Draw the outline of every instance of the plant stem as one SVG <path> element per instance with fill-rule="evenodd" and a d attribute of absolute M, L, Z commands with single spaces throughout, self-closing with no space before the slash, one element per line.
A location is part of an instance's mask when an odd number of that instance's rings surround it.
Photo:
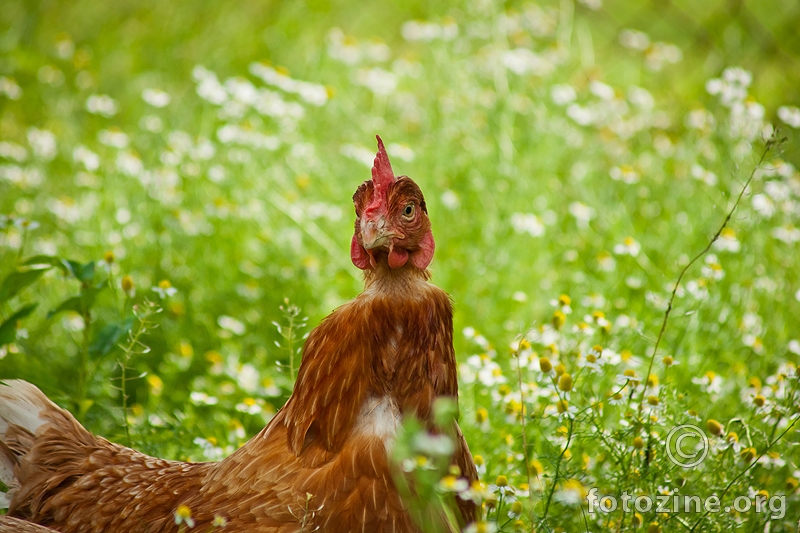
<path fill-rule="evenodd" d="M 531 469 L 526 430 L 526 408 L 522 379 L 522 373 L 520 361 L 520 355 L 522 343 L 525 339 L 524 335 L 516 352 L 518 376 L 518 383 L 520 394 L 521 411 L 522 433 L 523 449 L 525 461 L 525 468 L 529 494 L 533 504 L 533 493 L 531 481 Z"/>
<path fill-rule="evenodd" d="M 294 323 L 293 318 L 290 313 L 289 318 L 289 329 L 287 339 L 289 350 L 290 374 L 293 380 L 295 378 L 294 359 L 294 335 L 293 337 Z"/>
<path fill-rule="evenodd" d="M 121 376 L 120 389 L 122 405 L 123 419 L 123 425 L 126 437 L 126 444 L 130 447 L 132 443 L 130 435 L 130 431 L 127 413 L 128 408 L 127 403 L 128 396 L 126 390 L 126 366 L 127 360 L 119 363 L 121 368 Z"/>
<path fill-rule="evenodd" d="M 145 309 L 140 314 L 138 311 L 138 306 L 134 306 L 134 314 L 138 321 L 138 326 L 135 331 L 128 332 L 128 343 L 123 349 L 123 357 L 118 363 L 121 369 L 120 384 L 119 390 L 121 395 L 121 399 L 123 415 L 123 425 L 127 441 L 127 445 L 131 446 L 132 442 L 130 434 L 130 426 L 127 415 L 128 409 L 127 380 L 127 365 L 136 349 L 137 346 L 142 346 L 145 354 L 149 349 L 140 342 L 140 338 L 146 333 L 150 325 L 149 318 L 152 314 L 159 313 L 160 309 L 149 302 L 145 301 Z"/>
<path fill-rule="evenodd" d="M 89 350 L 91 335 L 92 318 L 90 309 L 86 308 L 81 314 L 84 324 L 80 354 L 78 383 L 77 388 L 76 395 L 78 402 L 79 411 L 83 414 L 84 410 L 84 401 L 86 397 L 86 384 L 88 371 L 89 357 Z"/>
<path fill-rule="evenodd" d="M 744 194 L 755 176 L 756 171 L 760 168 L 769 153 L 775 145 L 784 141 L 782 140 L 778 141 L 776 131 L 766 142 L 765 147 L 758 162 L 754 167 L 745 183 L 741 189 L 733 205 L 728 212 L 723 222 L 717 231 L 704 248 L 687 263 L 680 272 L 672 290 L 659 332 L 650 359 L 647 372 L 644 377 L 645 381 L 645 385 L 640 396 L 638 411 L 640 415 L 643 409 L 644 399 L 646 392 L 646 381 L 650 376 L 656 355 L 665 331 L 670 314 L 672 310 L 677 291 L 684 276 L 692 265 L 709 252 L 714 243 L 718 240 L 722 232 L 726 228 L 738 206 Z"/>
<path fill-rule="evenodd" d="M 542 518 L 542 521 L 546 519 L 551 501 L 560 475 L 560 467 L 564 456 L 569 448 L 574 428 L 574 418 L 570 418 L 569 430 L 568 431 L 567 441 L 557 460 L 555 474 L 552 485 L 547 498 Z M 564 401 L 559 395 L 560 400 Z"/>

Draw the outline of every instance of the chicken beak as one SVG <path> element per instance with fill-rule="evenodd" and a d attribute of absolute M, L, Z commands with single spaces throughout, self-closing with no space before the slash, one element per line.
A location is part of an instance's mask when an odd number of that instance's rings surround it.
<path fill-rule="evenodd" d="M 388 246 L 395 234 L 387 230 L 387 226 L 385 217 L 381 216 L 373 220 L 361 220 L 361 231 L 362 243 L 365 250 L 370 250 L 384 246 Z"/>

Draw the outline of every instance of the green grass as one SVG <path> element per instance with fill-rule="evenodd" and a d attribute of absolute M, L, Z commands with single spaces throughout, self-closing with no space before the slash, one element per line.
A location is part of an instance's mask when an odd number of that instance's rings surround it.
<path fill-rule="evenodd" d="M 487 530 L 598 531 L 763 531 L 769 513 L 588 513 L 587 493 L 653 495 L 663 491 L 723 499 L 723 505 L 761 491 L 785 499 L 785 516 L 770 521 L 771 531 L 794 531 L 800 517 L 798 431 L 800 176 L 796 132 L 779 118 L 779 108 L 800 104 L 796 5 L 712 2 L 702 14 L 690 2 L 646 5 L 608 1 L 598 12 L 573 2 L 511 3 L 503 9 L 489 2 L 371 4 L 320 2 L 258 2 L 240 6 L 131 1 L 104 6 L 86 2 L 5 2 L 0 20 L 0 278 L 0 377 L 27 378 L 77 414 L 91 430 L 155 455 L 185 459 L 220 458 L 258 431 L 289 396 L 304 334 L 361 288 L 360 275 L 347 257 L 352 228 L 351 194 L 368 175 L 376 132 L 386 141 L 395 171 L 415 178 L 426 194 L 437 244 L 432 280 L 455 299 L 456 348 L 461 366 L 461 426 L 487 482 L 469 494 L 483 504 Z M 710 456 L 693 471 L 674 466 L 664 447 L 671 428 L 694 423 L 711 439 Z M 254 64 L 312 84 L 322 106 L 258 78 Z M 709 91 L 731 66 L 753 74 L 728 103 Z M 723 235 L 685 273 L 655 353 L 671 291 L 683 267 L 710 244 L 730 213 Z M 623 29 L 645 31 L 651 43 L 640 51 L 620 44 Z M 141 95 L 156 88 L 171 97 L 164 108 L 148 104 Z M 260 113 L 248 95 L 252 88 L 271 91 L 255 100 L 274 104 Z M 787 141 L 764 151 L 773 123 Z M 33 273 L 24 263 L 36 254 L 47 267 Z M 140 319 L 149 299 L 163 311 Z M 554 376 L 540 371 L 541 357 L 551 361 Z M 452 490 L 429 476 L 423 478 L 438 491 Z M 112 145 L 124 133 L 125 147 Z"/>

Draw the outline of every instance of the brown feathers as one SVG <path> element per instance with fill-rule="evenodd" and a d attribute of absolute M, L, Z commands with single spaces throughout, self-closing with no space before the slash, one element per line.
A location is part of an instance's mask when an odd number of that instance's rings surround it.
<path fill-rule="evenodd" d="M 0 516 L 0 533 L 56 533 L 55 530 L 26 521 L 6 516 Z"/>
<path fill-rule="evenodd" d="M 351 252 L 354 262 L 365 271 L 365 289 L 356 299 L 332 312 L 308 337 L 293 394 L 267 427 L 232 455 L 217 463 L 185 463 L 156 459 L 90 434 L 68 413 L 51 402 L 37 389 L 26 382 L 12 381 L 0 385 L 0 477 L 9 487 L 9 514 L 45 525 L 65 533 L 158 533 L 178 531 L 174 513 L 189 510 L 197 531 L 206 531 L 224 522 L 226 532 L 267 533 L 313 531 L 332 533 L 360 531 L 373 532 L 418 532 L 393 482 L 395 472 L 389 457 L 398 429 L 406 417 L 416 416 L 433 431 L 448 429 L 435 427 L 431 405 L 439 397 L 457 398 L 456 362 L 452 344 L 452 307 L 448 295 L 428 282 L 427 266 L 433 256 L 433 240 L 425 202 L 419 187 L 408 177 L 395 178 L 380 138 L 372 180 L 360 185 L 354 197 L 357 219 Z M 474 463 L 460 431 L 453 421 L 457 443 L 453 460 L 470 482 L 477 478 Z M 475 505 L 459 500 L 457 504 L 463 525 L 475 519 Z M 1 519 L 0 533 L 9 529 L 10 519 Z M 367 208 L 377 203 L 383 207 L 372 211 Z M 383 198 L 373 198 L 376 188 Z"/>

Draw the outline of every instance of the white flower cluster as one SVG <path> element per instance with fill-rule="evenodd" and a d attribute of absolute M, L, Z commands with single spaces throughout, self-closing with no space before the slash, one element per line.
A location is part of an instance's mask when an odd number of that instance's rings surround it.
<path fill-rule="evenodd" d="M 371 167 L 375 156 L 373 151 L 363 146 L 349 143 L 341 146 L 340 153 L 345 156 L 356 161 L 369 168 Z"/>
<path fill-rule="evenodd" d="M 102 144 L 113 148 L 122 149 L 127 148 L 129 142 L 129 138 L 127 134 L 115 128 L 98 131 L 98 141 Z"/>
<path fill-rule="evenodd" d="M 378 96 L 386 96 L 395 92 L 398 84 L 399 78 L 395 73 L 379 67 L 373 67 L 360 69 L 356 74 L 356 83 L 365 87 Z"/>
<path fill-rule="evenodd" d="M 248 146 L 255 149 L 264 149 L 270 151 L 276 150 L 280 145 L 280 139 L 274 135 L 267 135 L 257 131 L 249 130 L 234 124 L 225 124 L 217 130 L 217 139 L 224 144 L 236 144 L 244 146 Z"/>
<path fill-rule="evenodd" d="M 12 100 L 19 100 L 22 96 L 22 91 L 21 87 L 17 84 L 15 80 L 1 75 L 0 80 L 0 95 L 4 95 L 8 98 Z"/>
<path fill-rule="evenodd" d="M 723 72 L 721 77 L 709 80 L 706 84 L 706 89 L 709 94 L 717 96 L 721 104 L 730 109 L 730 115 L 729 132 L 732 137 L 748 141 L 754 140 L 763 133 L 766 125 L 764 121 L 765 111 L 762 105 L 748 97 L 748 89 L 752 82 L 752 73 L 738 67 L 728 67 Z"/>
<path fill-rule="evenodd" d="M 90 95 L 87 99 L 85 104 L 86 110 L 90 113 L 108 118 L 115 116 L 118 112 L 118 105 L 116 101 L 108 95 Z"/>
<path fill-rule="evenodd" d="M 83 145 L 78 145 L 73 151 L 73 160 L 84 167 L 87 171 L 92 172 L 96 171 L 100 165 L 100 159 L 99 155 Z"/>
<path fill-rule="evenodd" d="M 511 224 L 516 233 L 525 233 L 533 237 L 538 237 L 543 235 L 545 231 L 545 225 L 541 219 L 537 215 L 530 213 L 513 213 L 511 217 Z"/>
<path fill-rule="evenodd" d="M 54 159 L 57 154 L 57 143 L 55 135 L 49 131 L 32 127 L 27 129 L 27 138 L 34 155 L 43 160 L 48 161 Z"/>
<path fill-rule="evenodd" d="M 645 33 L 638 30 L 628 29 L 620 31 L 619 38 L 620 44 L 624 47 L 632 50 L 644 53 L 645 65 L 651 70 L 656 71 L 660 71 L 668 64 L 674 64 L 678 63 L 682 60 L 683 56 L 681 49 L 674 44 L 663 42 L 652 42 L 649 36 Z"/>
<path fill-rule="evenodd" d="M 28 154 L 26 149 L 18 144 L 7 141 L 0 141 L 0 158 L 10 159 L 19 162 L 23 162 L 27 160 Z"/>
<path fill-rule="evenodd" d="M 777 112 L 779 119 L 785 123 L 793 128 L 800 128 L 800 110 L 798 107 L 790 106 L 780 106 Z"/>
<path fill-rule="evenodd" d="M 327 40 L 328 42 L 327 51 L 329 56 L 334 59 L 348 65 L 355 65 L 367 61 L 382 63 L 386 61 L 390 58 L 391 52 L 390 48 L 383 42 L 376 40 L 372 40 L 360 41 L 350 36 L 346 36 L 340 28 L 333 28 L 329 31 Z"/>
<path fill-rule="evenodd" d="M 0 167 L 0 180 L 4 180 L 14 184 L 22 188 L 34 188 L 40 185 L 44 181 L 44 177 L 40 169 L 36 168 L 26 167 L 10 164 L 2 164 Z"/>
<path fill-rule="evenodd" d="M 748 94 L 748 89 L 752 81 L 752 75 L 747 71 L 738 67 L 729 67 L 724 70 L 721 78 L 716 78 L 709 80 L 706 84 L 706 89 L 709 94 L 718 95 L 722 104 L 727 107 L 730 107 L 745 100 Z"/>
<path fill-rule="evenodd" d="M 151 106 L 158 108 L 166 107 L 170 103 L 171 99 L 170 94 L 158 89 L 148 88 L 143 90 L 142 95 L 142 99 Z"/>
<path fill-rule="evenodd" d="M 554 36 L 558 26 L 558 19 L 559 15 L 558 11 L 551 8 L 543 8 L 535 4 L 528 4 L 521 6 L 521 11 L 517 12 L 504 12 L 499 15 L 496 20 L 496 26 L 503 35 L 517 35 L 521 33 L 528 33 L 534 37 L 541 38 Z"/>
<path fill-rule="evenodd" d="M 248 111 L 252 110 L 260 115 L 288 121 L 282 123 L 288 127 L 304 116 L 305 110 L 299 102 L 287 101 L 279 92 L 254 86 L 249 80 L 239 77 L 225 79 L 224 83 L 219 80 L 215 73 L 199 65 L 193 69 L 193 76 L 197 84 L 196 91 L 200 97 L 212 104 L 221 107 L 220 118 L 227 120 L 243 118 Z M 277 69 L 258 63 L 252 63 L 249 71 L 266 83 L 277 88 L 286 93 L 298 96 L 305 102 L 315 106 L 325 105 L 329 97 L 327 89 L 321 85 L 295 80 Z"/>
<path fill-rule="evenodd" d="M 639 132 L 647 130 L 654 126 L 664 127 L 667 121 L 664 115 L 654 112 L 655 102 L 653 96 L 646 89 L 636 86 L 629 87 L 626 94 L 619 92 L 609 85 L 598 80 L 592 80 L 589 85 L 590 99 L 581 103 L 575 102 L 576 94 L 570 85 L 555 85 L 551 91 L 551 97 L 556 105 L 567 105 L 566 114 L 574 122 L 580 126 L 602 129 L 607 128 L 623 140 L 631 138 Z"/>
<path fill-rule="evenodd" d="M 546 57 L 526 48 L 516 48 L 501 53 L 500 58 L 501 63 L 509 70 L 514 73 L 520 75 L 531 74 L 542 77 L 550 75 L 555 69 L 555 63 Z"/>
<path fill-rule="evenodd" d="M 287 93 L 295 94 L 308 103 L 315 106 L 322 106 L 328 101 L 329 97 L 328 91 L 324 86 L 304 81 L 294 80 L 286 74 L 268 65 L 260 63 L 252 63 L 249 67 L 250 73 L 260 78 L 267 84 L 278 88 Z"/>
<path fill-rule="evenodd" d="M 417 41 L 428 42 L 437 40 L 450 41 L 454 39 L 458 36 L 458 26 L 454 19 L 446 19 L 442 23 L 414 20 L 405 22 L 401 29 L 401 33 L 404 39 L 408 41 Z"/>

